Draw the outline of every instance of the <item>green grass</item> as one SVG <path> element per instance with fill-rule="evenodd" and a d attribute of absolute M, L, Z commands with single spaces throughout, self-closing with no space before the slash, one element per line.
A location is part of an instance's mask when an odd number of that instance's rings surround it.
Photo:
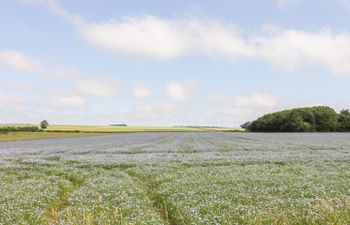
<path fill-rule="evenodd" d="M 0 142 L 12 141 L 27 140 L 43 139 L 58 138 L 65 138 L 78 137 L 85 136 L 102 135 L 99 133 L 86 133 L 60 132 L 11 132 L 7 133 L 0 133 Z"/>

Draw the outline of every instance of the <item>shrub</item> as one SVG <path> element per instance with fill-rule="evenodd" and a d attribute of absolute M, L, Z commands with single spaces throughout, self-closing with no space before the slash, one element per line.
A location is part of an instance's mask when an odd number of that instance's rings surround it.
<path fill-rule="evenodd" d="M 38 132 L 41 130 L 36 126 L 1 126 L 0 128 L 0 132 L 2 133 L 15 132 Z"/>

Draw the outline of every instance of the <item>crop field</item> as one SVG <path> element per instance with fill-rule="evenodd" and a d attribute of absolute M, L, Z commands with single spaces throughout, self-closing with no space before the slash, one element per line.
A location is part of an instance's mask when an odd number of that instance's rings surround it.
<path fill-rule="evenodd" d="M 221 128 L 199 127 L 170 127 L 148 126 L 92 126 L 84 125 L 86 126 L 80 125 L 81 126 L 73 125 L 52 125 L 48 127 L 47 131 L 58 131 L 62 132 L 67 131 L 69 132 L 74 131 L 86 132 L 105 133 L 118 133 L 141 132 L 195 132 L 216 131 L 244 131 L 239 128 Z"/>
<path fill-rule="evenodd" d="M 13 128 L 32 127 L 36 128 L 37 125 L 31 124 L 0 124 L 0 142 L 8 141 L 31 140 L 39 139 L 62 138 L 78 137 L 87 136 L 91 136 L 107 134 L 112 133 L 124 133 L 147 132 L 208 132 L 229 131 L 227 132 L 237 131 L 241 132 L 245 130 L 239 128 L 199 127 L 167 127 L 145 126 L 105 126 L 71 125 L 50 125 L 47 129 L 43 130 L 38 130 L 37 132 L 19 131 L 13 132 L 1 131 L 1 128 L 8 127 Z"/>
<path fill-rule="evenodd" d="M 78 132 L 80 133 L 72 132 L 15 132 L 1 133 L 0 131 L 0 142 L 10 141 L 27 140 L 43 139 L 58 138 L 66 138 L 77 137 L 86 136 L 103 135 L 100 133 L 86 133 Z"/>
<path fill-rule="evenodd" d="M 342 133 L 276 134 L 213 132 L 158 132 L 156 133 L 131 133 L 63 139 L 55 139 L 9 142 L 0 143 L 0 224 L 350 224 L 350 134 Z"/>

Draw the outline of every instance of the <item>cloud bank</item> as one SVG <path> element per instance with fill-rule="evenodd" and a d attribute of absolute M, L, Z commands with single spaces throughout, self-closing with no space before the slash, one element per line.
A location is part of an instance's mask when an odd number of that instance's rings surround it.
<path fill-rule="evenodd" d="M 75 26 L 80 36 L 93 46 L 117 53 L 140 58 L 163 60 L 167 60 L 179 57 L 187 56 L 223 57 L 232 60 L 240 59 L 251 60 L 261 60 L 287 70 L 293 70 L 305 67 L 317 67 L 322 66 L 333 74 L 343 74 L 350 75 L 350 66 L 347 65 L 350 59 L 350 32 L 334 32 L 326 27 L 316 31 L 307 31 L 292 29 L 284 29 L 275 27 L 266 30 L 263 25 L 262 29 L 251 34 L 241 35 L 236 25 L 230 22 L 211 20 L 205 20 L 198 18 L 172 19 L 161 18 L 153 15 L 147 15 L 123 17 L 115 22 L 90 22 L 68 12 L 54 0 L 20 0 L 21 2 L 38 3 L 45 6 L 54 14 L 64 19 Z M 298 2 L 294 0 L 278 0 L 277 4 L 289 4 Z M 30 70 L 31 66 L 22 66 L 26 70 Z"/>

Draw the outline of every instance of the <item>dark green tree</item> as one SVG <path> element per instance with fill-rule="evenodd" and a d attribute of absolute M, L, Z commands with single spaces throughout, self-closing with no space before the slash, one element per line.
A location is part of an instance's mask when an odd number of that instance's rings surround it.
<path fill-rule="evenodd" d="M 245 123 L 240 126 L 242 129 L 249 129 L 250 125 L 251 127 L 251 122 L 249 121 Z"/>
<path fill-rule="evenodd" d="M 338 118 L 338 131 L 345 132 L 349 132 L 350 130 L 350 114 L 349 110 L 345 109 L 347 110 L 343 110 L 339 113 Z"/>
<path fill-rule="evenodd" d="M 252 122 L 249 128 L 249 130 L 257 132 L 328 132 L 337 131 L 338 127 L 338 116 L 336 112 L 331 108 L 326 106 L 319 106 L 315 107 L 298 108 L 287 110 L 277 112 L 265 115 Z"/>
<path fill-rule="evenodd" d="M 321 132 L 332 132 L 337 130 L 338 126 L 338 117 L 337 113 L 332 109 L 333 108 L 320 106 L 318 107 L 313 107 L 312 109 L 314 113 L 316 124 L 316 131 Z"/>
<path fill-rule="evenodd" d="M 43 120 L 42 122 L 41 120 L 40 126 L 42 129 L 46 129 L 49 125 L 48 121 L 47 120 Z"/>

